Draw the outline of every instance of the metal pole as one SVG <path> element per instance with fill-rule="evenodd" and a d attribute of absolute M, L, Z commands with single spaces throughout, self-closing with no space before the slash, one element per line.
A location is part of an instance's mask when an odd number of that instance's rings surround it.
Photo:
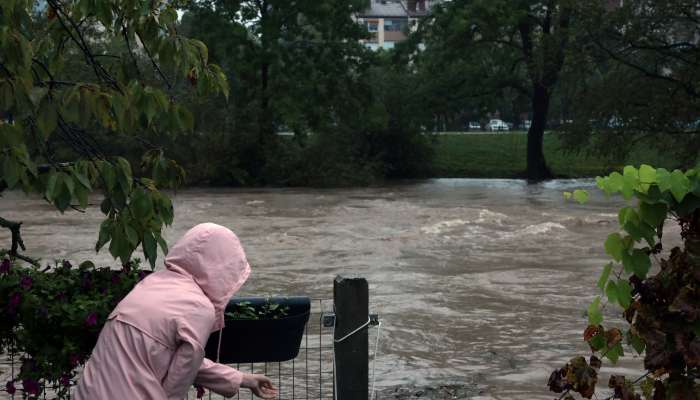
<path fill-rule="evenodd" d="M 368 400 L 369 379 L 368 334 L 367 329 L 362 329 L 340 342 L 336 342 L 334 346 L 336 367 L 336 388 L 338 400 Z M 367 279 L 356 276 L 339 276 L 334 280 L 334 299 L 336 320 L 334 340 L 340 339 L 367 323 L 369 314 L 369 295 Z"/>

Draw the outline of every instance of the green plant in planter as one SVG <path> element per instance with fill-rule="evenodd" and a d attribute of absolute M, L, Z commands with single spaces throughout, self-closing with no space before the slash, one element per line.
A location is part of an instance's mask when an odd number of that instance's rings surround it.
<path fill-rule="evenodd" d="M 560 398 L 573 399 L 572 391 L 588 399 L 593 396 L 602 359 L 606 358 L 615 364 L 624 353 L 623 343 L 627 343 L 636 352 L 644 355 L 644 367 L 648 373 L 634 380 L 624 376 L 613 376 L 607 384 L 614 392 L 610 398 L 629 399 L 700 399 L 700 267 L 700 169 L 669 171 L 642 165 L 639 169 L 629 166 L 621 173 L 615 172 L 608 176 L 596 178 L 597 186 L 608 195 L 620 195 L 627 200 L 636 200 L 635 204 L 624 207 L 619 211 L 620 232 L 611 233 L 605 242 L 605 251 L 613 259 L 604 267 L 598 283 L 599 294 L 588 308 L 588 325 L 583 336 L 593 352 L 588 362 L 584 357 L 575 357 L 565 367 L 552 372 L 548 383 L 550 390 L 562 394 Z M 680 227 L 683 244 L 670 250 L 667 258 L 659 258 L 663 248 L 664 228 L 670 219 L 676 221 Z M 604 324 L 602 308 L 618 305 L 624 310 L 622 314 L 629 325 L 624 329 Z M 578 190 L 573 193 L 566 193 L 565 197 L 585 202 L 588 196 L 585 192 Z M 652 267 L 652 260 L 658 260 L 658 270 Z"/>
<path fill-rule="evenodd" d="M 290 308 L 291 307 L 272 302 L 270 298 L 267 298 L 264 304 L 257 306 L 245 301 L 235 304 L 233 311 L 227 312 L 225 313 L 225 317 L 230 320 L 247 320 L 270 319 L 278 319 L 288 315 Z"/>
<path fill-rule="evenodd" d="M 97 268 L 90 262 L 85 262 L 74 268 L 67 260 L 42 269 L 35 266 L 24 267 L 12 262 L 0 252 L 0 351 L 5 354 L 13 350 L 22 356 L 22 365 L 17 379 L 6 383 L 6 390 L 14 392 L 16 380 L 21 383 L 26 395 L 38 396 L 44 386 L 57 386 L 59 396 L 65 396 L 75 375 L 74 369 L 85 362 L 95 344 L 100 331 L 112 309 L 147 273 L 140 269 L 139 260 L 135 260 L 122 269 Z"/>

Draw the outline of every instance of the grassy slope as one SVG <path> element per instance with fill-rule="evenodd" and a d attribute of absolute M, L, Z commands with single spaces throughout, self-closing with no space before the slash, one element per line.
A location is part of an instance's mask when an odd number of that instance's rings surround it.
<path fill-rule="evenodd" d="M 434 177 L 442 177 L 515 178 L 524 171 L 526 166 L 526 135 L 521 133 L 500 133 L 491 135 L 441 135 L 436 137 L 435 145 Z M 637 146 L 626 160 L 611 160 L 582 153 L 578 154 L 565 153 L 560 148 L 558 139 L 552 135 L 546 135 L 544 144 L 545 158 L 555 176 L 562 177 L 590 177 L 607 173 L 619 169 L 628 164 L 637 165 L 645 163 L 660 167 L 673 168 L 677 166 L 674 160 L 644 146 Z"/>

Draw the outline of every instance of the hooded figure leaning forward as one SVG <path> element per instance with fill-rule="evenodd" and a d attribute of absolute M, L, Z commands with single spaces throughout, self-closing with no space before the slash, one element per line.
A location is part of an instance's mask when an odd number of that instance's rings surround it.
<path fill-rule="evenodd" d="M 238 237 L 227 228 L 211 223 L 197 225 L 191 229 L 173 246 L 165 260 L 166 269 L 155 272 L 139 283 L 117 306 L 109 316 L 75 390 L 75 398 L 79 400 L 133 399 L 182 400 L 193 384 L 200 385 L 226 397 L 234 396 L 241 387 L 249 389 L 259 397 L 268 399 L 277 396 L 277 391 L 269 379 L 262 375 L 248 374 L 204 358 L 204 347 L 211 333 L 223 328 L 225 307 L 232 296 L 246 281 L 250 273 L 250 268 Z"/>

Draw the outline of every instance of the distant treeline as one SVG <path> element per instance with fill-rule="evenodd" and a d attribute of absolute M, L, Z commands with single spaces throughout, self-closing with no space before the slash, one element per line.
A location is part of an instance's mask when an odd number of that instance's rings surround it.
<path fill-rule="evenodd" d="M 459 0 L 443 3 L 402 43 L 390 51 L 370 51 L 361 41 L 368 38 L 368 31 L 351 17 L 367 5 L 364 0 L 264 1 L 199 0 L 188 6 L 179 22 L 179 32 L 207 43 L 210 61 L 221 65 L 231 86 L 228 100 L 221 95 L 193 96 L 186 88 L 199 85 L 196 75 L 175 83 L 172 93 L 194 113 L 195 127 L 192 134 L 135 139 L 129 136 L 96 135 L 100 144 L 112 154 L 140 154 L 144 146 L 163 149 L 184 167 L 189 184 L 230 185 L 309 185 L 316 186 L 361 185 L 388 179 L 436 176 L 435 149 L 443 149 L 427 131 L 464 129 L 468 123 L 497 116 L 512 123 L 531 120 L 524 177 L 550 177 L 540 132 L 554 128 L 563 152 L 596 154 L 623 159 L 639 140 L 654 144 L 659 152 L 673 155 L 681 166 L 694 167 L 700 150 L 700 66 L 698 4 L 679 0 L 659 2 L 636 0 L 612 7 L 596 0 L 574 2 L 561 0 L 521 9 L 523 3 L 504 0 L 481 2 Z M 136 64 L 142 73 L 149 71 L 150 60 L 143 53 Z M 666 29 L 646 30 L 649 20 Z"/>

